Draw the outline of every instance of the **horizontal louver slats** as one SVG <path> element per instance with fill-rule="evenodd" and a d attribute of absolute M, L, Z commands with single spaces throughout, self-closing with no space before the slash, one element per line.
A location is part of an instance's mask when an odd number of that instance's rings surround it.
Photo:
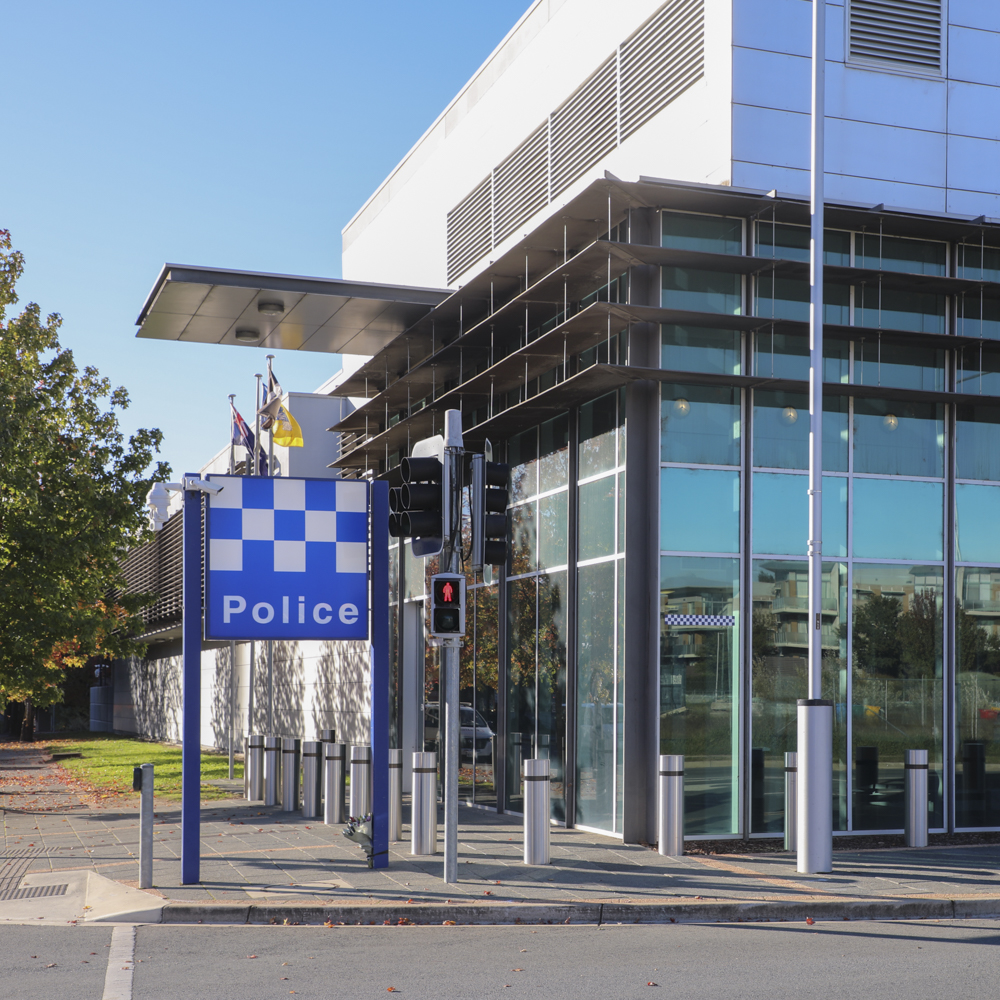
<path fill-rule="evenodd" d="M 488 177 L 447 215 L 447 244 L 448 282 L 452 281 L 470 265 L 490 250 L 493 245 L 491 227 L 492 178 Z"/>
<path fill-rule="evenodd" d="M 861 57 L 940 70 L 942 41 L 942 0 L 853 0 L 850 7 L 850 53 L 852 58 Z"/>
<path fill-rule="evenodd" d="M 495 169 L 493 176 L 493 234 L 494 244 L 501 242 L 523 222 L 548 202 L 548 157 L 547 153 L 548 129 L 546 123 L 541 126 Z"/>

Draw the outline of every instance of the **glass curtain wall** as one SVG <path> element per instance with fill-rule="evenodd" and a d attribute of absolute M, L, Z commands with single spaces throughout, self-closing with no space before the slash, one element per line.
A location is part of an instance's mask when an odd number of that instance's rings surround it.
<path fill-rule="evenodd" d="M 621 832 L 623 795 L 622 762 L 624 659 L 624 483 L 625 441 L 624 392 L 609 394 L 579 408 L 577 572 L 578 576 L 576 717 L 576 824 L 610 832 Z"/>
<path fill-rule="evenodd" d="M 566 685 L 569 449 L 569 416 L 564 414 L 509 439 L 506 450 L 511 470 L 511 557 L 507 575 L 506 768 L 506 810 L 523 812 L 523 760 L 535 757 L 550 759 L 552 818 L 565 823 Z"/>

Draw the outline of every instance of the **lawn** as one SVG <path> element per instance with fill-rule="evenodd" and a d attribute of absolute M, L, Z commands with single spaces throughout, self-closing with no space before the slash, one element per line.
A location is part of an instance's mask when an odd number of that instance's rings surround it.
<path fill-rule="evenodd" d="M 139 796 L 132 791 L 133 767 L 150 762 L 155 766 L 154 794 L 165 799 L 179 800 L 181 796 L 181 772 L 182 752 L 179 746 L 104 734 L 80 734 L 69 738 L 43 741 L 56 753 L 79 752 L 83 756 L 60 761 L 61 766 L 99 792 Z M 228 758 L 226 754 L 203 751 L 201 760 L 202 800 L 232 799 L 234 793 L 204 783 L 209 780 L 228 779 Z M 243 765 L 238 760 L 234 765 L 234 779 L 243 779 Z"/>

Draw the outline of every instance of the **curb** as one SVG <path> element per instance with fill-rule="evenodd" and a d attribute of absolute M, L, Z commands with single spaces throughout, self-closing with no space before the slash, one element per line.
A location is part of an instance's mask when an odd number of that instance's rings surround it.
<path fill-rule="evenodd" d="M 162 909 L 161 922 L 177 924 L 205 923 L 224 924 L 279 924 L 408 925 L 439 925 L 448 920 L 460 925 L 572 924 L 647 924 L 826 920 L 964 919 L 1000 916 L 1000 896 L 968 899 L 921 898 L 847 899 L 646 904 L 642 903 L 587 903 L 547 904 L 527 903 L 411 904 L 399 903 L 344 905 L 281 903 L 265 904 L 168 902 Z"/>

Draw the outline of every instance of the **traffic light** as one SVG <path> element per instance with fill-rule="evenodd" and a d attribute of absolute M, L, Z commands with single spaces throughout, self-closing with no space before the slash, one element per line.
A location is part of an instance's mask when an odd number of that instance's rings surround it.
<path fill-rule="evenodd" d="M 461 636 L 465 634 L 465 578 L 457 574 L 437 574 L 432 577 L 431 636 Z"/>
<path fill-rule="evenodd" d="M 439 458 L 431 456 L 411 456 L 401 461 L 403 486 L 390 490 L 389 534 L 393 537 L 410 538 L 414 555 L 425 556 L 436 554 L 442 549 L 443 526 L 443 467 Z"/>
<path fill-rule="evenodd" d="M 505 564 L 508 552 L 508 525 L 506 513 L 509 501 L 509 465 L 487 461 L 485 455 L 473 455 L 472 460 L 472 490 L 471 505 L 472 527 L 472 564 L 474 568 Z"/>

